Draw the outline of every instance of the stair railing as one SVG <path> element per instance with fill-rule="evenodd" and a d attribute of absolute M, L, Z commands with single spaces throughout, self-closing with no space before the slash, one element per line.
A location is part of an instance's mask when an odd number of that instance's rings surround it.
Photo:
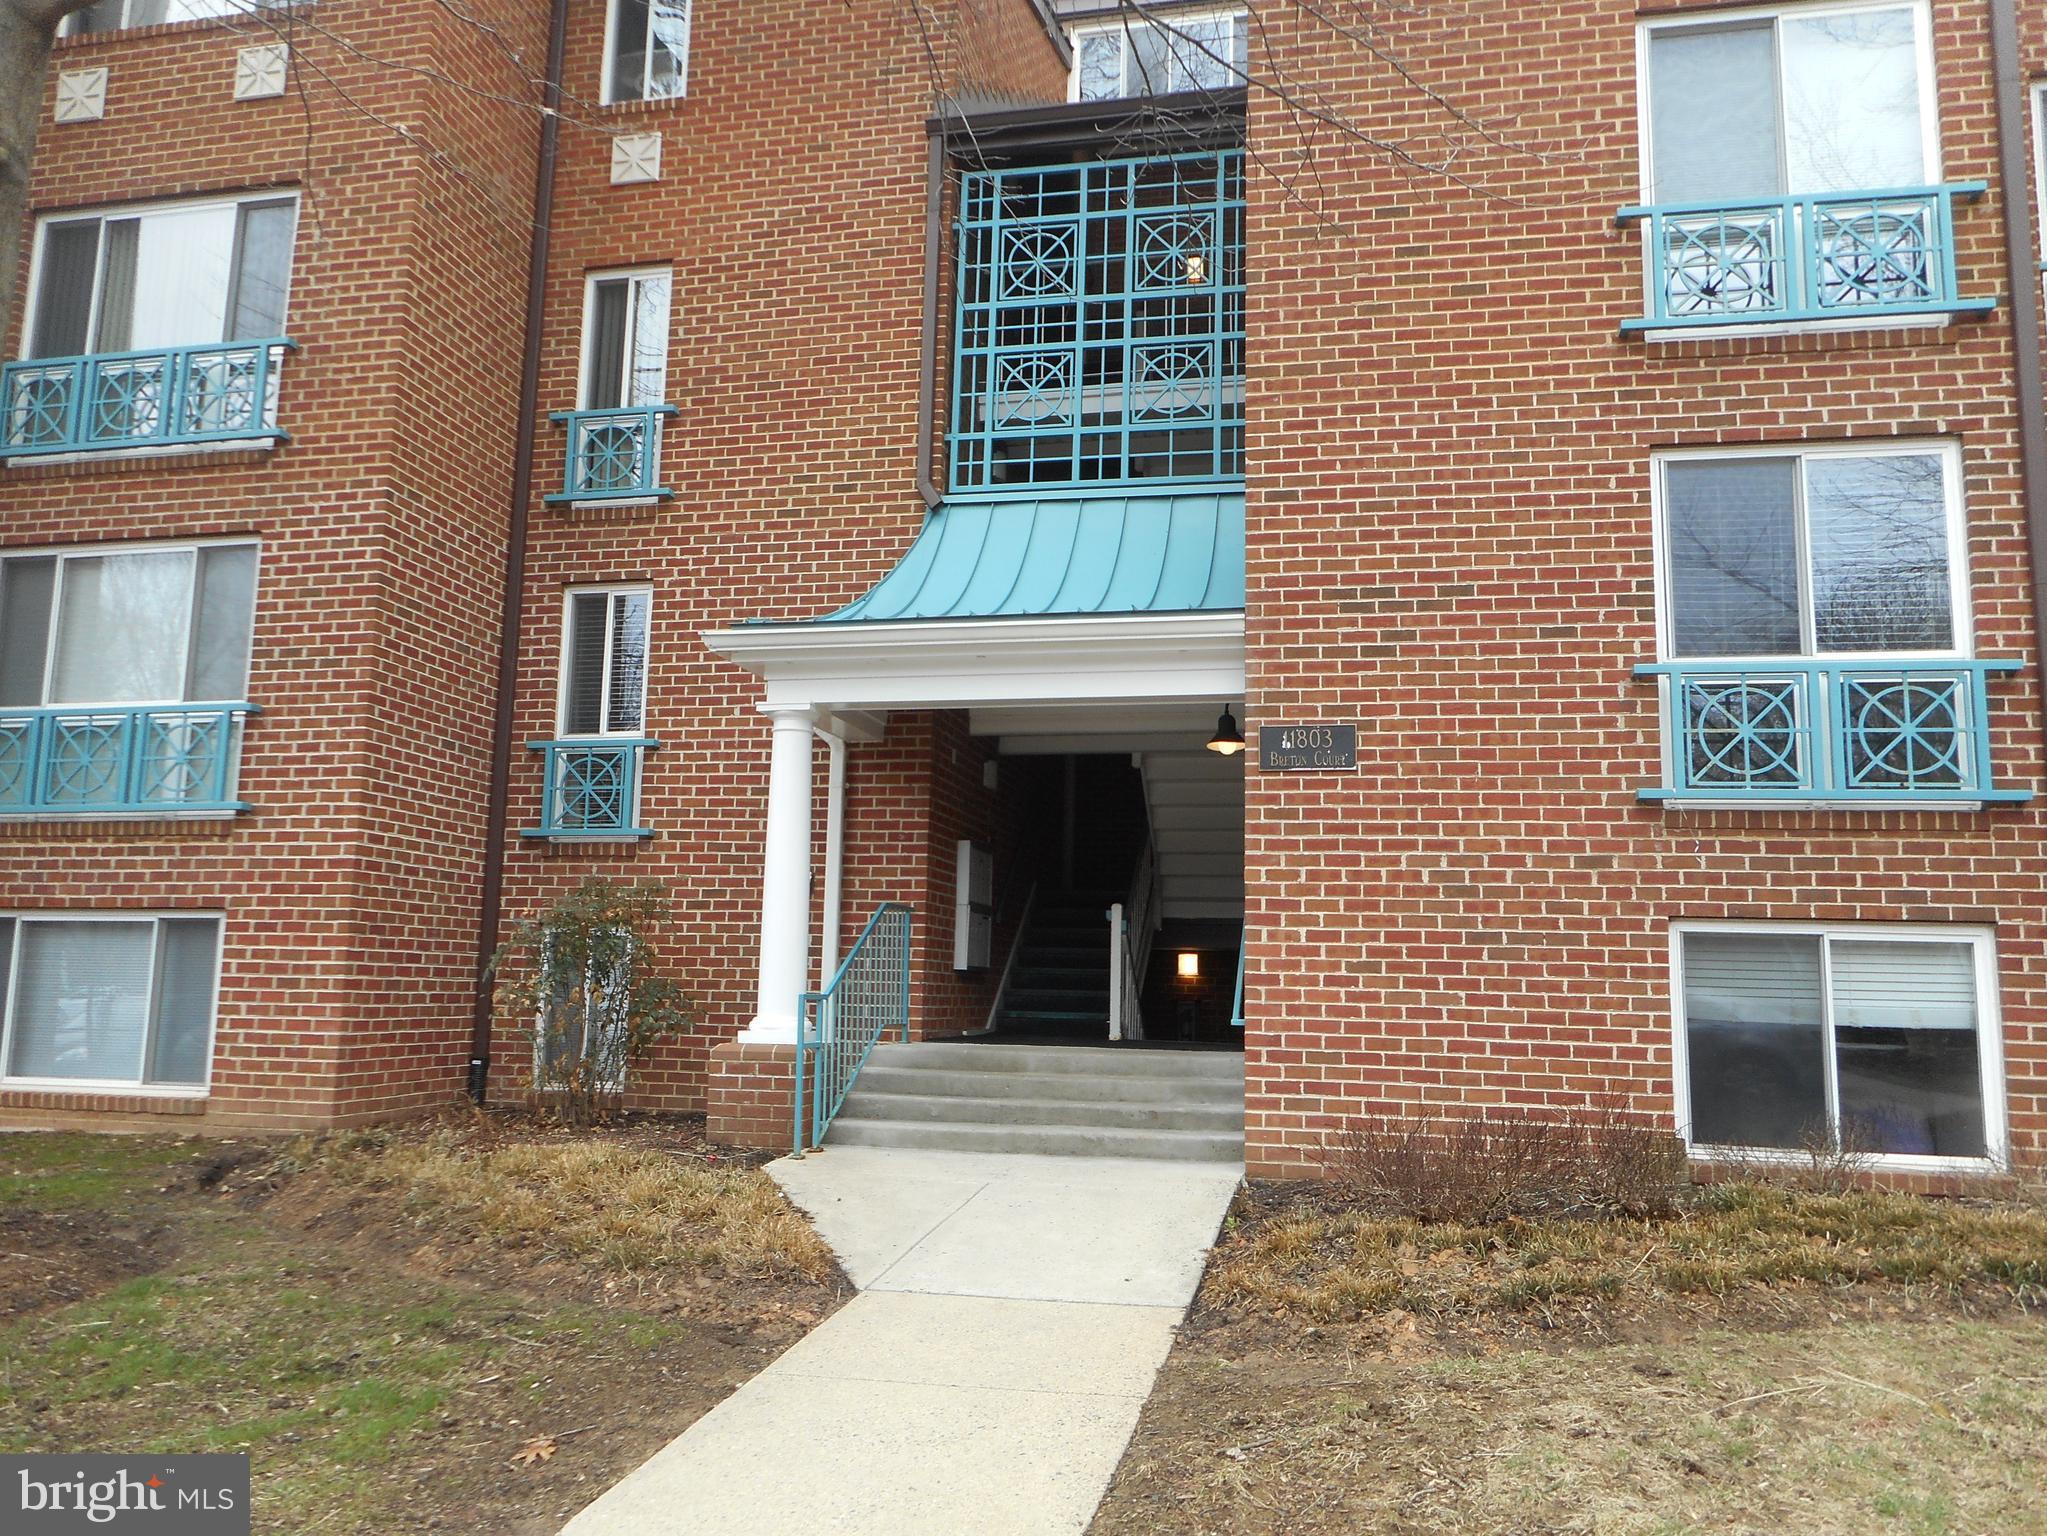
<path fill-rule="evenodd" d="M 875 1044 L 892 1030 L 907 1042 L 909 1023 L 911 911 L 906 904 L 886 903 L 877 908 L 824 990 L 800 995 L 794 1090 L 794 1156 L 820 1145 Z"/>
<path fill-rule="evenodd" d="M 1233 1028 L 1240 1030 L 1245 1029 L 1245 986 L 1248 967 L 1248 932 L 1240 932 L 1239 958 L 1236 976 L 1230 1022 Z"/>
<path fill-rule="evenodd" d="M 1163 918 L 1158 895 L 1157 857 L 1155 844 L 1148 828 L 1126 901 L 1112 905 L 1109 911 L 1110 933 L 1110 1040 L 1142 1039 L 1141 994 L 1154 936 Z"/>

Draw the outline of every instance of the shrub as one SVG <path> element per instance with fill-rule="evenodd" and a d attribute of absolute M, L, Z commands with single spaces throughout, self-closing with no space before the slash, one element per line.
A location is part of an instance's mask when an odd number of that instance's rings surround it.
<path fill-rule="evenodd" d="M 1325 1169 L 1341 1195 L 1378 1213 L 1431 1222 L 1490 1224 L 1510 1219 L 1562 1215 L 1662 1216 L 1674 1212 L 1687 1165 L 1683 1147 L 1674 1136 L 1607 1102 L 1579 1110 L 1551 1112 L 1502 1109 L 1453 1114 L 1434 1112 L 1356 1122 L 1339 1134 L 1330 1150 Z"/>
<path fill-rule="evenodd" d="M 666 888 L 655 882 L 628 884 L 592 876 L 551 906 L 517 924 L 492 961 L 496 1010 L 510 1030 L 533 1045 L 536 1089 L 541 1103 L 572 1125 L 585 1125 L 608 1114 L 622 1101 L 627 1071 L 658 1041 L 688 1028 L 696 1019 L 695 1005 L 674 981 L 660 973 L 658 944 L 670 916 Z"/>

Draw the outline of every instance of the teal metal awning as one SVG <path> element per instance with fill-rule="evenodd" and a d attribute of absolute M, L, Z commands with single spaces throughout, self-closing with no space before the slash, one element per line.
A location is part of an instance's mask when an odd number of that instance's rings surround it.
<path fill-rule="evenodd" d="M 1244 607 L 1244 492 L 1204 488 L 1181 493 L 952 499 L 935 508 L 901 561 L 865 595 L 815 623 L 892 622 L 908 620 L 1238 611 Z"/>

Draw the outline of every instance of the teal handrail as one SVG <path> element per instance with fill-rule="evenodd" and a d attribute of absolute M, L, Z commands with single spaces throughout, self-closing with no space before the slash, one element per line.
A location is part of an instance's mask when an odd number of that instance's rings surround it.
<path fill-rule="evenodd" d="M 289 439 L 276 423 L 276 391 L 281 353 L 298 345 L 289 338 L 279 337 L 159 349 L 18 360 L 0 369 L 0 457 L 230 441 Z"/>
<path fill-rule="evenodd" d="M 639 823 L 639 785 L 644 751 L 660 748 L 661 742 L 648 737 L 528 741 L 528 749 L 543 753 L 544 795 L 539 827 L 522 830 L 522 836 L 534 838 L 577 837 L 649 837 L 652 831 Z"/>
<path fill-rule="evenodd" d="M 1959 298 L 1954 219 L 1955 199 L 1977 199 L 1988 189 L 1982 180 L 1939 185 L 1729 201 L 1633 205 L 1617 210 L 1617 222 L 1645 222 L 1648 227 L 1648 314 L 1622 322 L 1623 332 L 1894 316 L 1978 313 L 1996 308 L 1994 298 Z"/>
<path fill-rule="evenodd" d="M 550 418 L 566 425 L 568 436 L 563 489 L 544 498 L 550 504 L 669 498 L 675 493 L 661 482 L 661 442 L 665 418 L 679 414 L 673 405 L 658 405 L 556 412 Z"/>
<path fill-rule="evenodd" d="M 250 808 L 234 794 L 241 721 L 258 710 L 248 702 L 161 705 L 79 705 L 0 710 L 0 814 L 65 816 L 100 813 L 171 815 L 242 812 Z"/>
<path fill-rule="evenodd" d="M 1240 1031 L 1245 1028 L 1245 994 L 1248 952 L 1247 937 L 1240 937 L 1240 945 L 1232 1008 L 1231 1025 Z"/>
<path fill-rule="evenodd" d="M 823 991 L 803 993 L 799 999 L 797 1048 L 794 1076 L 794 1155 L 819 1145 L 877 1041 L 891 1032 L 908 1041 L 909 1022 L 911 909 L 903 903 L 882 903 L 873 915 Z"/>
<path fill-rule="evenodd" d="M 1987 698 L 1987 677 L 2019 670 L 2018 660 L 1839 660 L 1738 661 L 1638 664 L 1636 677 L 1663 679 L 1670 766 L 1667 785 L 1640 791 L 1640 799 L 1759 805 L 1790 800 L 1945 804 L 2028 801 L 2030 790 L 1997 788 L 1994 783 Z"/>

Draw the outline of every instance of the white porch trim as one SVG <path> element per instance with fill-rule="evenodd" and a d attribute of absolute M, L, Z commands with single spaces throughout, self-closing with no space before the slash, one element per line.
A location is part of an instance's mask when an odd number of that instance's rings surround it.
<path fill-rule="evenodd" d="M 1243 613 L 1197 613 L 754 625 L 704 632 L 706 646 L 764 678 L 766 710 L 828 706 L 836 710 L 951 709 L 1010 703 L 1241 698 L 1245 685 Z"/>

